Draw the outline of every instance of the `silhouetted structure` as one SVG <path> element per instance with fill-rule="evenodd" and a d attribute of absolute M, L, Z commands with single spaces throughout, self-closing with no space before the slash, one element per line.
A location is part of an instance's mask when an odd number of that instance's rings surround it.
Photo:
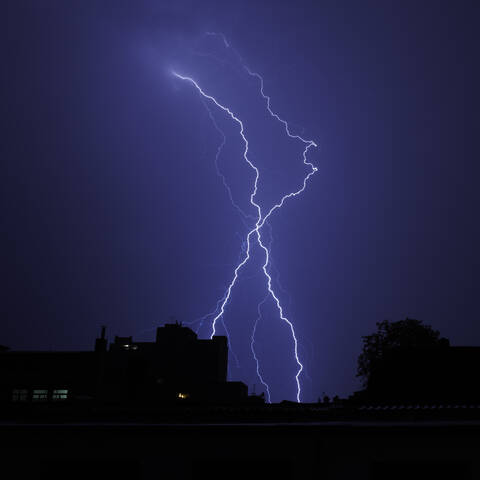
<path fill-rule="evenodd" d="M 443 345 L 431 347 L 396 348 L 386 352 L 382 360 L 371 373 L 367 388 L 356 396 L 367 402 L 426 403 L 475 403 L 480 402 L 480 384 L 476 380 L 480 367 L 480 347 L 449 346 L 447 341 Z"/>
<path fill-rule="evenodd" d="M 480 348 L 446 346 L 392 350 L 372 376 L 368 399 L 375 403 L 359 404 L 334 398 L 311 404 L 284 401 L 278 404 L 264 404 L 259 397 L 248 397 L 245 384 L 226 381 L 228 348 L 224 336 L 202 341 L 189 329 L 176 324 L 158 328 L 156 342 L 135 342 L 132 337 L 116 337 L 109 346 L 103 329 L 91 352 L 19 352 L 3 349 L 0 353 L 1 404 L 0 415 L 0 457 L 4 478 L 74 479 L 103 478 L 147 480 L 156 478 L 181 479 L 302 479 L 415 480 L 436 479 L 472 480 L 480 477 L 480 399 L 475 380 L 480 353 Z M 434 399 L 452 399 L 450 404 L 427 403 Z M 467 403 L 456 403 L 462 397 Z"/>
<path fill-rule="evenodd" d="M 207 402 L 212 404 L 238 402 L 247 399 L 247 386 L 241 382 L 227 382 L 228 345 L 226 337 L 216 336 L 209 340 L 200 340 L 192 330 L 179 324 L 168 324 L 157 329 L 156 342 L 136 342 L 130 337 L 118 337 L 108 346 L 103 326 L 101 337 L 96 339 L 94 352 L 51 352 L 45 351 L 33 352 L 0 350 L 0 402 L 5 403 L 95 402 L 100 404 L 154 405 L 180 402 L 184 403 Z"/>

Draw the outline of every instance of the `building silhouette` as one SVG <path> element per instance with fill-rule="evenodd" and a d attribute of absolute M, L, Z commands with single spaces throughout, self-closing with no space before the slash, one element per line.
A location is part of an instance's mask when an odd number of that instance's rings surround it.
<path fill-rule="evenodd" d="M 246 401 L 248 397 L 247 387 L 243 382 L 227 382 L 228 345 L 226 337 L 216 335 L 210 340 L 199 339 L 191 329 L 176 323 L 158 327 L 155 342 L 135 342 L 132 337 L 122 337 L 116 336 L 113 343 L 108 344 L 103 326 L 101 337 L 96 339 L 94 350 L 77 352 L 23 351 L 0 350 L 0 403 L 30 403 L 41 404 L 82 403 L 92 402 L 109 405 L 154 405 L 184 403 L 203 403 L 216 404 Z"/>
<path fill-rule="evenodd" d="M 433 349 L 393 350 L 375 373 L 366 396 L 349 401 L 336 399 L 311 404 L 291 402 L 265 404 L 260 397 L 248 396 L 244 383 L 227 381 L 228 344 L 224 336 L 201 341 L 192 330 L 176 323 L 158 328 L 155 342 L 137 342 L 131 337 L 116 336 L 111 344 L 106 340 L 104 327 L 91 352 L 22 352 L 0 347 L 0 478 L 55 480 L 60 479 L 111 478 L 117 480 L 187 479 L 314 480 L 401 480 L 472 480 L 480 478 L 480 399 L 475 381 L 480 348 L 443 346 Z"/>

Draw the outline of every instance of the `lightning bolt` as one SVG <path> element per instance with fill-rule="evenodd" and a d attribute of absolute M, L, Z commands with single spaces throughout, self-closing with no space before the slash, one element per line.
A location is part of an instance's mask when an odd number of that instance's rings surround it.
<path fill-rule="evenodd" d="M 224 34 L 215 32 L 205 32 L 205 35 L 208 36 L 212 36 L 219 37 L 221 38 L 223 42 L 225 47 L 229 49 L 230 45 L 226 38 Z"/>
<path fill-rule="evenodd" d="M 297 388 L 296 399 L 300 403 L 301 395 L 300 375 L 305 368 L 299 359 L 298 348 L 298 342 L 293 324 L 285 315 L 281 303 L 272 286 L 272 278 L 268 270 L 270 265 L 270 251 L 262 240 L 261 230 L 272 214 L 283 206 L 286 200 L 298 196 L 305 190 L 308 180 L 319 169 L 306 159 L 310 148 L 317 147 L 316 143 L 291 133 L 288 123 L 277 115 L 271 108 L 271 101 L 269 96 L 264 93 L 264 77 L 244 66 L 249 75 L 259 80 L 260 84 L 260 92 L 266 103 L 269 114 L 276 120 L 283 124 L 287 135 L 293 139 L 300 140 L 305 146 L 302 155 L 304 164 L 309 167 L 310 171 L 304 178 L 301 188 L 285 195 L 263 215 L 260 205 L 255 201 L 260 173 L 258 169 L 248 157 L 249 149 L 249 143 L 246 136 L 243 122 L 227 107 L 223 105 L 214 97 L 206 93 L 192 77 L 182 75 L 174 71 L 171 72 L 175 77 L 194 86 L 204 100 L 208 100 L 230 117 L 239 127 L 241 137 L 244 144 L 243 158 L 253 171 L 255 176 L 253 187 L 250 196 L 250 203 L 255 209 L 257 213 L 255 226 L 249 230 L 246 239 L 246 246 L 243 257 L 235 268 L 233 278 L 228 286 L 224 295 L 217 305 L 218 312 L 212 320 L 212 331 L 210 339 L 216 334 L 217 321 L 221 320 L 224 326 L 223 317 L 226 306 L 231 297 L 232 290 L 237 282 L 240 271 L 250 258 L 250 249 L 253 237 L 264 252 L 265 258 L 262 268 L 263 273 L 266 279 L 268 294 L 257 308 L 258 316 L 255 322 L 251 340 L 251 348 L 257 367 L 257 374 L 267 391 L 268 402 L 270 399 L 270 391 L 260 372 L 259 362 L 254 349 L 256 328 L 261 316 L 261 307 L 269 295 L 273 299 L 278 310 L 280 319 L 286 323 L 290 330 L 294 344 L 294 355 L 298 368 L 295 377 Z M 221 133 L 223 140 L 217 151 L 216 160 L 217 174 L 218 172 L 218 157 L 225 143 L 225 135 L 218 127 L 208 106 L 207 110 L 216 129 Z M 229 188 L 223 175 L 221 175 L 231 201 L 234 206 L 244 218 L 249 217 L 234 202 Z M 224 36 L 225 47 L 230 47 Z"/>
<path fill-rule="evenodd" d="M 265 386 L 267 394 L 267 399 L 268 403 L 271 403 L 271 398 L 269 385 L 265 382 L 260 371 L 260 365 L 255 349 L 255 337 L 257 326 L 259 322 L 262 318 L 261 308 L 268 299 L 270 294 L 267 294 L 262 301 L 258 304 L 257 309 L 257 317 L 254 323 L 254 326 L 252 331 L 250 347 L 256 364 L 256 369 L 257 375 L 261 383 Z"/>
<path fill-rule="evenodd" d="M 255 217 L 251 215 L 244 212 L 238 204 L 234 201 L 232 193 L 224 175 L 221 171 L 218 164 L 220 155 L 226 143 L 226 137 L 225 133 L 221 130 L 216 121 L 207 103 L 202 99 L 206 110 L 211 121 L 215 129 L 219 134 L 221 136 L 222 140 L 217 149 L 214 162 L 217 175 L 222 179 L 222 182 L 228 194 L 232 206 L 236 209 L 240 216 L 246 228 L 248 228 L 246 222 L 247 219 L 255 220 Z"/>

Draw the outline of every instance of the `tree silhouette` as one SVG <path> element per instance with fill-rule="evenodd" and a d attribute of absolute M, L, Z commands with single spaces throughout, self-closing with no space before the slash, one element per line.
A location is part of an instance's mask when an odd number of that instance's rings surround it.
<path fill-rule="evenodd" d="M 431 326 L 422 324 L 422 322 L 418 320 L 406 318 L 407 319 L 394 322 L 386 320 L 376 323 L 377 327 L 377 332 L 366 336 L 362 336 L 363 346 L 362 352 L 358 358 L 357 371 L 357 377 L 361 377 L 364 387 L 368 386 L 369 380 L 373 371 L 378 368 L 387 353 L 393 349 L 397 348 L 414 347 L 437 346 L 448 343 L 448 339 L 440 338 L 440 332 L 431 328 Z"/>

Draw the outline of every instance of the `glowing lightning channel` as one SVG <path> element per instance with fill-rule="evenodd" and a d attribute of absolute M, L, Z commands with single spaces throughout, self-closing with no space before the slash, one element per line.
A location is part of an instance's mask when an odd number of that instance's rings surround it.
<path fill-rule="evenodd" d="M 262 217 L 261 212 L 261 208 L 254 200 L 258 188 L 259 170 L 248 158 L 248 152 L 249 144 L 244 132 L 244 127 L 243 123 L 229 108 L 222 105 L 212 96 L 205 93 L 195 80 L 190 77 L 184 76 L 172 71 L 174 76 L 182 80 L 190 82 L 198 91 L 203 97 L 211 101 L 219 108 L 228 114 L 240 127 L 240 134 L 245 145 L 243 156 L 244 159 L 255 172 L 254 188 L 250 196 L 250 202 L 256 209 L 258 213 L 257 222 L 254 228 L 249 231 L 246 241 L 247 245 L 244 258 L 237 266 L 234 272 L 234 277 L 227 290 L 223 301 L 220 307 L 220 311 L 214 318 L 212 322 L 212 331 L 211 338 L 216 334 L 216 321 L 223 315 L 225 307 L 231 295 L 231 291 L 237 280 L 239 270 L 246 264 L 250 257 L 250 239 L 253 233 L 257 231 L 257 226 Z"/>
<path fill-rule="evenodd" d="M 205 32 L 205 35 L 210 36 L 214 36 L 222 38 L 223 42 L 225 47 L 229 49 L 230 45 L 226 38 L 224 34 L 219 33 L 215 32 Z"/>
<path fill-rule="evenodd" d="M 298 135 L 291 134 L 288 123 L 271 110 L 269 96 L 265 95 L 263 85 L 263 78 L 257 73 L 251 71 L 245 66 L 246 72 L 260 80 L 260 89 L 262 97 L 266 100 L 269 114 L 284 125 L 287 135 L 291 138 L 301 140 L 305 145 L 303 152 L 303 163 L 311 169 L 304 179 L 302 187 L 298 190 L 289 193 L 283 196 L 280 201 L 271 208 L 266 215 L 262 217 L 261 206 L 255 202 L 255 198 L 258 188 L 259 170 L 248 158 L 249 143 L 245 135 L 243 122 L 227 107 L 221 104 L 212 96 L 205 93 L 194 79 L 172 72 L 174 76 L 184 81 L 190 82 L 204 98 L 212 102 L 219 108 L 230 116 L 240 127 L 240 134 L 245 146 L 243 154 L 243 158 L 255 172 L 254 188 L 250 196 L 250 202 L 258 212 L 256 225 L 248 233 L 246 240 L 246 248 L 244 257 L 234 270 L 234 276 L 226 291 L 221 303 L 219 313 L 213 318 L 211 338 L 216 334 L 216 323 L 224 314 L 226 305 L 230 298 L 232 290 L 238 278 L 239 272 L 250 258 L 251 237 L 255 232 L 258 245 L 265 251 L 265 260 L 262 269 L 267 280 L 267 288 L 275 303 L 279 312 L 280 319 L 284 321 L 289 326 L 294 343 L 294 353 L 298 369 L 295 377 L 297 386 L 297 401 L 300 402 L 301 388 L 299 378 L 304 368 L 298 356 L 298 342 L 292 322 L 285 316 L 279 299 L 272 287 L 272 278 L 267 269 L 270 262 L 270 256 L 269 249 L 263 244 L 260 230 L 273 212 L 282 207 L 287 199 L 297 196 L 304 191 L 308 180 L 319 169 L 306 159 L 308 151 L 311 147 L 317 147 L 315 142 L 304 139 Z M 259 372 L 257 359 L 253 347 L 257 320 L 252 337 L 251 347 L 257 362 L 257 373 L 262 382 L 267 388 L 268 396 L 269 391 Z"/>
<path fill-rule="evenodd" d="M 256 363 L 256 369 L 257 375 L 261 383 L 265 386 L 267 394 L 267 399 L 268 403 L 271 403 L 271 399 L 269 386 L 264 380 L 260 372 L 260 366 L 258 358 L 256 355 L 254 344 L 255 346 L 255 335 L 258 323 L 262 318 L 261 308 L 268 298 L 270 294 L 267 294 L 262 301 L 258 304 L 257 309 L 257 317 L 255 321 L 252 333 L 251 339 L 251 343 L 250 345 L 253 356 Z"/>
<path fill-rule="evenodd" d="M 264 93 L 264 82 L 263 77 L 259 74 L 250 70 L 247 66 L 243 66 L 249 75 L 257 78 L 260 82 L 260 92 L 267 105 L 267 109 L 271 116 L 284 125 L 285 130 L 288 137 L 299 140 L 305 144 L 302 156 L 303 156 L 303 163 L 310 168 L 310 171 L 304 179 L 302 187 L 297 191 L 292 192 L 283 196 L 280 202 L 274 205 L 263 219 L 258 228 L 262 228 L 265 223 L 274 211 L 282 207 L 285 201 L 289 198 L 297 196 L 305 190 L 307 182 L 314 173 L 318 171 L 317 167 L 307 160 L 307 155 L 310 148 L 319 146 L 313 141 L 304 139 L 299 135 L 291 133 L 287 122 L 271 110 L 271 100 L 269 96 Z"/>
<path fill-rule="evenodd" d="M 302 156 L 305 165 L 310 167 L 310 171 L 304 179 L 302 187 L 298 190 L 285 195 L 281 198 L 280 202 L 274 205 L 263 219 L 258 220 L 256 227 L 258 242 L 265 252 L 265 262 L 262 268 L 267 279 L 268 289 L 276 304 L 281 319 L 289 325 L 294 342 L 294 353 L 299 369 L 295 377 L 297 385 L 297 401 L 300 402 L 301 387 L 299 378 L 304 368 L 303 364 L 300 362 L 298 354 L 298 342 L 292 322 L 285 316 L 279 299 L 273 290 L 272 285 L 272 279 L 267 270 L 269 263 L 270 252 L 266 246 L 262 243 L 261 238 L 260 230 L 273 212 L 282 207 L 285 201 L 290 198 L 295 197 L 303 192 L 309 179 L 318 169 L 310 162 L 307 159 L 308 150 L 313 147 L 318 147 L 314 141 L 306 140 L 300 136 L 295 134 L 291 134 L 288 123 L 271 110 L 270 97 L 264 93 L 264 84 L 263 77 L 257 73 L 251 71 L 248 67 L 244 66 L 249 75 L 253 76 L 259 79 L 260 83 L 260 91 L 267 104 L 267 109 L 271 116 L 284 125 L 286 133 L 290 138 L 302 141 L 305 145 Z"/>
<path fill-rule="evenodd" d="M 216 121 L 210 109 L 204 99 L 202 98 L 203 103 L 210 119 L 215 129 L 221 136 L 222 140 L 217 149 L 215 157 L 215 167 L 217 175 L 222 179 L 222 182 L 228 194 L 230 201 L 232 205 L 238 212 L 245 227 L 248 228 L 246 221 L 247 217 L 248 218 L 255 221 L 255 217 L 251 215 L 244 212 L 238 204 L 234 201 L 232 193 L 230 188 L 226 180 L 225 175 L 221 171 L 218 163 L 220 155 L 226 143 L 226 137 L 225 133 L 221 130 Z"/>

